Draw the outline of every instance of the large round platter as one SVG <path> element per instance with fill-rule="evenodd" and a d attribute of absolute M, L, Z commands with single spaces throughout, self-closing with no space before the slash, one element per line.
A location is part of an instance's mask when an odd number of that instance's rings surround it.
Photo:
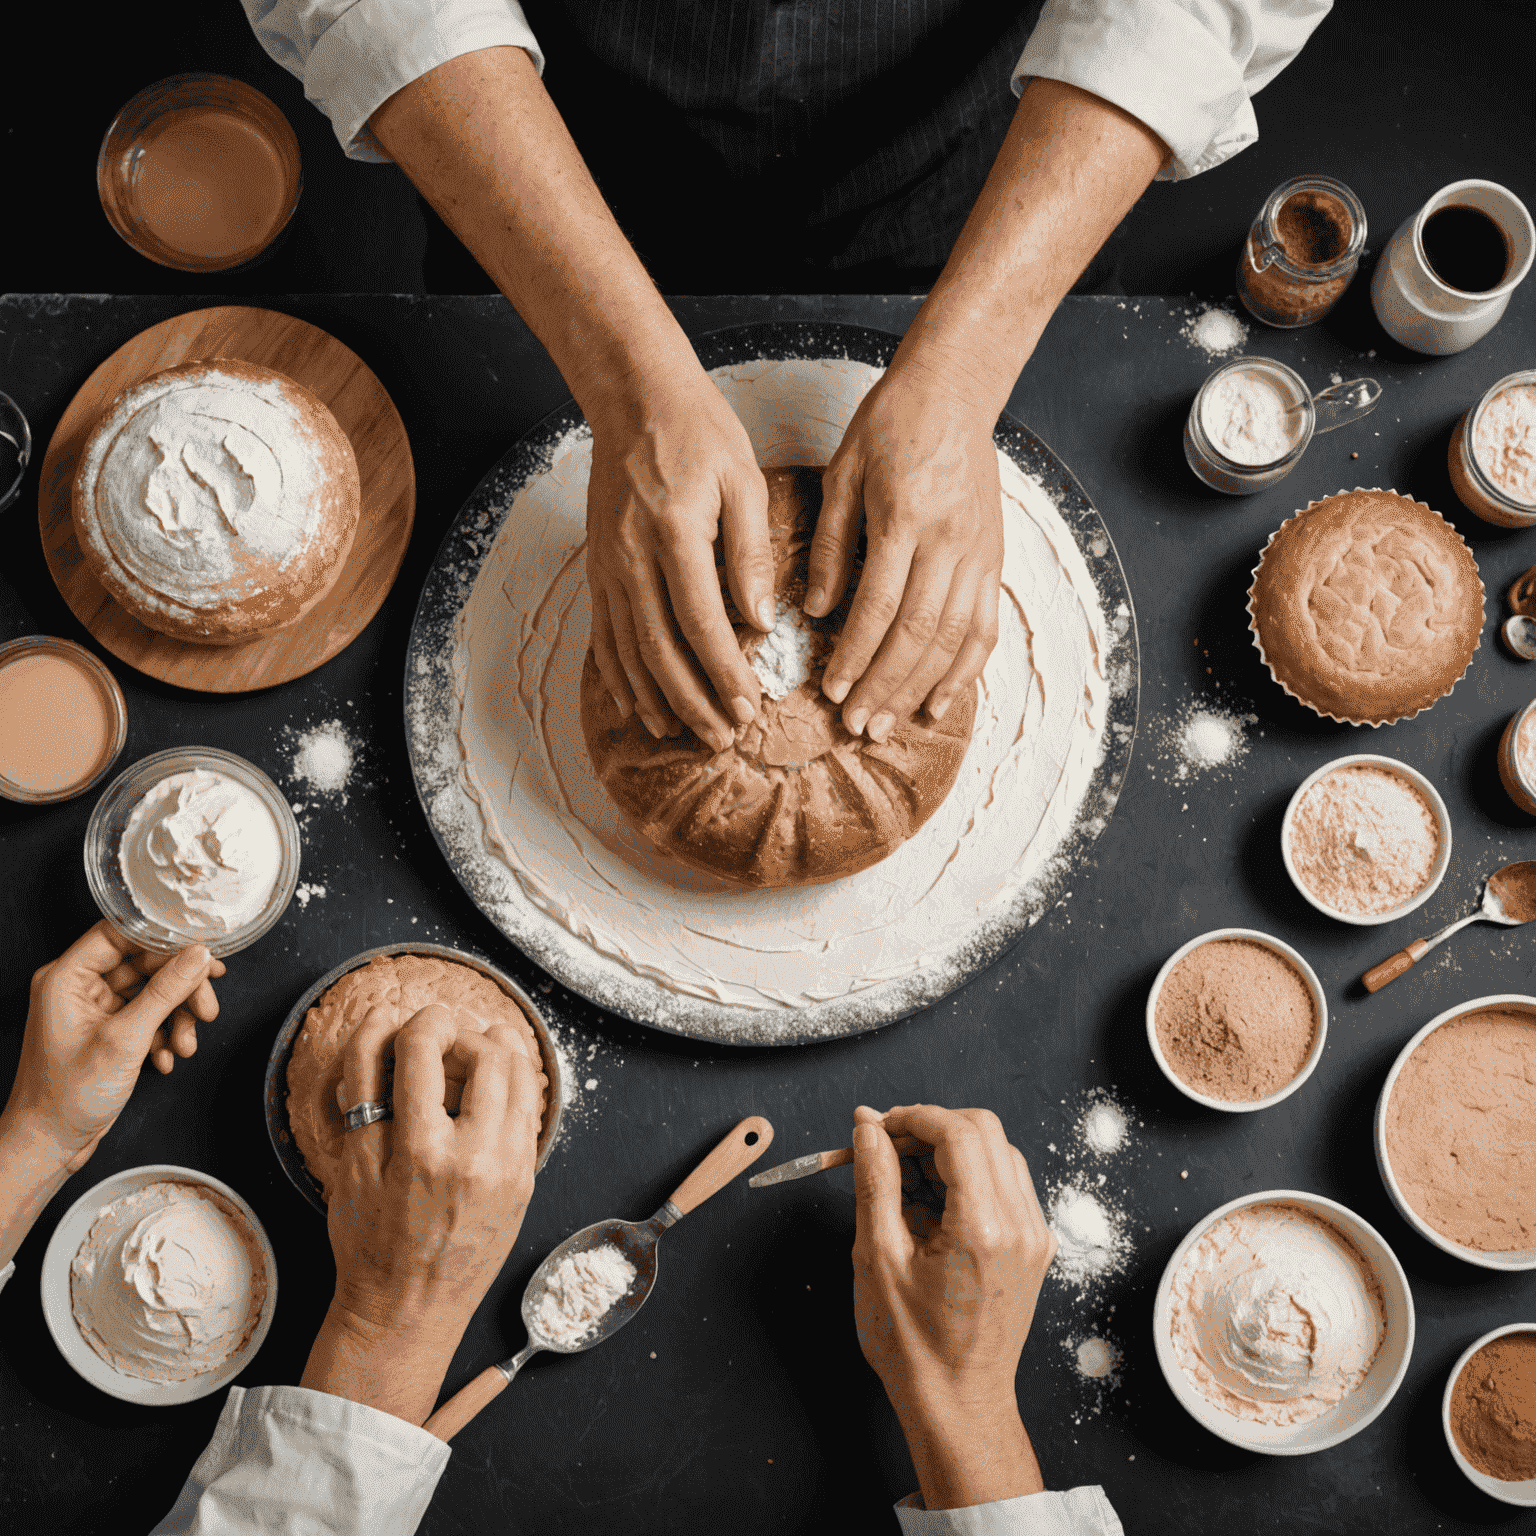
<path fill-rule="evenodd" d="M 789 1045 L 855 1034 L 896 1021 L 952 993 L 982 971 L 1061 898 L 1114 810 L 1130 763 L 1138 708 L 1139 652 L 1131 598 L 1114 545 L 1096 509 L 1065 464 L 1027 427 L 1004 416 L 995 434 L 996 445 L 1053 503 L 1082 557 L 1103 613 L 1107 699 L 1095 766 L 1066 833 L 1036 876 L 995 907 L 939 965 L 795 1009 L 749 1007 L 681 994 L 600 954 L 532 902 L 487 845 L 462 782 L 460 745 L 450 720 L 456 715 L 454 661 L 460 618 L 518 492 L 549 469 L 558 450 L 586 427 L 574 402 L 546 417 L 503 456 L 472 493 L 450 529 L 425 580 L 407 653 L 404 694 L 407 745 L 419 797 L 439 845 L 469 895 L 505 936 L 572 992 L 621 1017 L 691 1038 L 741 1045 Z M 771 323 L 730 328 L 701 338 L 695 348 L 706 371 L 766 359 L 837 359 L 882 368 L 890 362 L 900 337 L 861 327 L 837 324 Z"/>

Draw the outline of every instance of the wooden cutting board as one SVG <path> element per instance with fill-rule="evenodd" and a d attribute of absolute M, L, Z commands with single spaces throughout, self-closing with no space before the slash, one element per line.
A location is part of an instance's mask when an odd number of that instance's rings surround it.
<path fill-rule="evenodd" d="M 71 610 L 98 642 L 119 659 L 159 680 L 195 691 L 234 693 L 269 687 L 309 673 L 345 648 L 369 624 L 393 585 L 411 535 L 415 505 L 414 465 L 403 421 L 379 379 L 350 348 L 314 325 L 274 311 L 230 305 L 190 312 L 155 325 L 123 345 L 88 377 L 62 416 L 42 463 L 38 520 L 48 567 Z M 80 455 L 102 414 L 122 391 L 164 369 L 184 362 L 224 356 L 266 365 L 304 384 L 328 406 L 352 444 L 361 476 L 361 513 L 358 531 L 340 576 L 326 597 L 298 623 L 274 635 L 229 647 L 200 646 L 171 638 L 148 628 L 123 610 L 90 574 L 77 544 L 71 511 L 71 490 Z"/>

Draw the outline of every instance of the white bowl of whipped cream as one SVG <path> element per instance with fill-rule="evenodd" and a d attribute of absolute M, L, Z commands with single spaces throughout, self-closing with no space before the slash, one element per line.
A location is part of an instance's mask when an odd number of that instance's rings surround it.
<path fill-rule="evenodd" d="M 146 1165 L 119 1173 L 97 1184 L 71 1206 L 54 1231 L 42 1262 L 41 1289 L 44 1319 L 60 1352 L 81 1377 L 102 1391 L 129 1402 L 163 1407 L 200 1399 L 228 1384 L 253 1358 L 268 1334 L 277 1301 L 277 1268 L 272 1246 L 254 1211 L 231 1187 L 200 1171 L 175 1165 Z"/>
<path fill-rule="evenodd" d="M 1199 1424 L 1233 1445 L 1268 1455 L 1298 1455 L 1329 1449 L 1361 1431 L 1385 1409 L 1406 1374 L 1415 1332 L 1415 1315 L 1407 1277 L 1387 1242 L 1355 1213 L 1326 1197 L 1290 1190 L 1275 1190 L 1233 1199 L 1196 1223 L 1171 1257 L 1158 1286 L 1153 1309 L 1154 1341 L 1159 1364 L 1174 1396 Z"/>
<path fill-rule="evenodd" d="M 234 754 L 211 747 L 186 747 L 160 752 L 140 760 L 114 780 L 98 801 L 87 828 L 84 849 L 86 876 L 99 909 L 121 932 L 153 951 L 175 950 L 190 942 L 203 943 L 216 957 L 232 954 L 255 942 L 278 921 L 297 888 L 300 857 L 299 826 L 285 797 L 261 770 Z"/>

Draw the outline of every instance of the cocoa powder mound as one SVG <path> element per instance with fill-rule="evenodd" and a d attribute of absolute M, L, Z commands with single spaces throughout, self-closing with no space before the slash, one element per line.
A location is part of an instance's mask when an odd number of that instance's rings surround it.
<path fill-rule="evenodd" d="M 1536 1018 L 1524 1013 L 1494 1009 L 1465 1015 L 1431 1032 L 1406 1061 L 1393 1088 L 1386 1115 L 1386 1150 L 1391 1170 L 1408 1205 L 1434 1229 L 1464 1247 L 1492 1253 L 1536 1249 Z"/>
<path fill-rule="evenodd" d="M 1158 996 L 1154 1017 L 1159 1044 L 1172 1070 L 1186 1085 L 1209 1097 L 1235 1102 L 1251 1102 L 1279 1091 L 1301 1071 L 1316 1039 L 1318 1020 L 1314 997 L 1305 979 L 1285 957 L 1250 940 L 1216 940 L 1191 950 L 1169 973 Z"/>
<path fill-rule="evenodd" d="M 1456 1443 L 1469 1462 L 1487 1476 L 1510 1482 L 1536 1478 L 1536 1333 L 1523 1332 L 1505 1335 L 1490 1342 L 1474 1354 L 1462 1371 L 1452 1391 L 1449 1420 Z"/>

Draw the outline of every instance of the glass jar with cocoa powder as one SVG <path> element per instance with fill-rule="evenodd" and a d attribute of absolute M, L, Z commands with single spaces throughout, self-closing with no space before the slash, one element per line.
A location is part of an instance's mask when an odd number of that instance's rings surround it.
<path fill-rule="evenodd" d="M 1250 229 L 1237 265 L 1237 292 L 1246 308 L 1260 321 L 1279 328 L 1297 328 L 1319 321 L 1334 305 L 1352 280 L 1365 244 L 1367 224 L 1364 209 L 1355 194 L 1341 182 L 1325 176 L 1302 176 L 1283 183 L 1270 194 Z"/>
<path fill-rule="evenodd" d="M 1502 377 L 1462 415 L 1453 432 L 1448 451 L 1448 466 L 1453 488 L 1464 506 L 1484 520 L 1506 527 L 1536 527 L 1536 368 Z"/>
<path fill-rule="evenodd" d="M 1510 718 L 1501 738 L 1498 753 L 1499 774 L 1505 790 L 1518 808 L 1536 817 L 1536 698 Z"/>

